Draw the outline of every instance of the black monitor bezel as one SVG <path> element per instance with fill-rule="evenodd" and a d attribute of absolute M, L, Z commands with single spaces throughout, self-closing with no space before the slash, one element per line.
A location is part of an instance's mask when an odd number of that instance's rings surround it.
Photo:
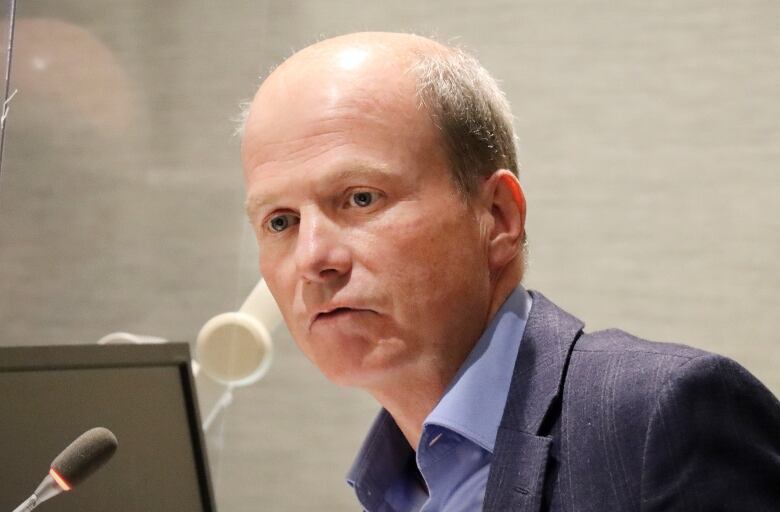
<path fill-rule="evenodd" d="M 187 343 L 171 342 L 156 344 L 69 345 L 0 347 L 0 372 L 11 371 L 28 371 L 62 369 L 74 369 L 162 367 L 176 366 L 180 373 L 187 414 L 187 418 L 192 440 L 201 499 L 205 512 L 217 512 L 210 476 L 204 435 L 201 427 L 200 414 L 195 385 L 191 367 L 190 347 Z"/>

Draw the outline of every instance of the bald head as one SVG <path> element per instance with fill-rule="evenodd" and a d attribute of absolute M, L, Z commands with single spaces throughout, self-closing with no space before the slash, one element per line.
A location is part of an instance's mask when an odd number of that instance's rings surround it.
<path fill-rule="evenodd" d="M 412 34 L 380 32 L 360 32 L 334 37 L 313 44 L 297 52 L 281 64 L 275 71 L 282 71 L 297 66 L 308 66 L 320 64 L 329 67 L 334 71 L 355 69 L 365 62 L 369 62 L 373 59 L 386 66 L 398 66 L 398 70 L 406 71 L 411 63 L 424 54 L 448 53 L 449 48 L 433 40 Z"/>
<path fill-rule="evenodd" d="M 241 149 L 246 169 L 252 157 L 248 150 L 258 138 L 267 141 L 272 141 L 293 123 L 305 130 L 317 130 L 331 118 L 343 113 L 358 115 L 401 117 L 411 123 L 417 113 L 416 82 L 408 71 L 414 49 L 436 44 L 420 37 L 400 34 L 360 33 L 327 40 L 301 50 L 285 61 L 263 82 L 252 103 L 246 122 L 245 138 Z"/>
<path fill-rule="evenodd" d="M 394 102 L 405 107 L 411 106 L 423 111 L 439 132 L 438 144 L 447 155 L 453 180 L 457 188 L 467 198 L 473 194 L 480 180 L 503 168 L 517 175 L 518 170 L 509 105 L 495 81 L 473 57 L 461 50 L 413 34 L 367 32 L 344 35 L 318 42 L 296 53 L 281 64 L 263 83 L 244 117 L 245 138 L 241 155 L 247 169 L 247 140 L 254 136 L 250 127 L 273 125 L 284 121 L 272 106 L 292 105 L 297 113 L 308 105 L 305 99 L 332 105 L 351 101 L 353 107 L 370 110 Z"/>

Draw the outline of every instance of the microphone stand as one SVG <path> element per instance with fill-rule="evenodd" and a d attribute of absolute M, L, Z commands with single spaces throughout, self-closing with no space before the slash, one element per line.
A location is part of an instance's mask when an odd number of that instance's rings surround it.
<path fill-rule="evenodd" d="M 30 512 L 41 503 L 53 497 L 62 492 L 62 489 L 48 473 L 47 475 L 42 481 L 36 489 L 34 493 L 15 509 L 13 512 Z"/>

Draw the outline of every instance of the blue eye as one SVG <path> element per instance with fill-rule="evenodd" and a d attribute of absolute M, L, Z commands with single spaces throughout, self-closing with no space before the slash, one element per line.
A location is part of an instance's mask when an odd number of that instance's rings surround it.
<path fill-rule="evenodd" d="M 375 193 L 368 191 L 360 191 L 352 194 L 350 198 L 350 204 L 354 206 L 361 207 L 366 207 L 370 205 L 374 202 L 375 198 Z"/>
<path fill-rule="evenodd" d="M 290 226 L 298 223 L 299 221 L 298 217 L 294 215 L 290 214 L 283 214 L 272 217 L 267 223 L 269 229 L 274 232 L 282 232 Z"/>

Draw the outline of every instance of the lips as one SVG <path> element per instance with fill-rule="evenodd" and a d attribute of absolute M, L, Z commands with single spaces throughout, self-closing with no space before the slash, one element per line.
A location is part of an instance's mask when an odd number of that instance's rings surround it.
<path fill-rule="evenodd" d="M 361 308 L 356 308 L 344 306 L 329 308 L 318 312 L 311 317 L 310 326 L 319 321 L 334 319 L 347 316 L 356 313 L 373 312 L 372 310 Z"/>
<path fill-rule="evenodd" d="M 350 312 L 357 311 L 359 310 L 347 307 L 340 307 L 334 309 L 330 311 L 323 312 L 318 314 L 315 319 L 331 317 Z"/>

